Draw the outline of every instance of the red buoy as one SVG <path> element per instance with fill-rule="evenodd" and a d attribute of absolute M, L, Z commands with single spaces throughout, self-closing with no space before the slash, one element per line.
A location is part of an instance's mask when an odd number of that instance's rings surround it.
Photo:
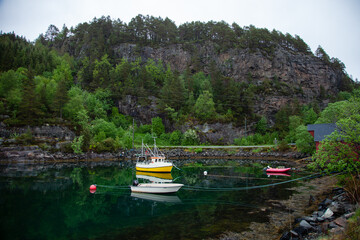
<path fill-rule="evenodd" d="M 94 184 L 90 186 L 90 193 L 95 193 L 96 191 L 96 184 L 95 186 Z"/>

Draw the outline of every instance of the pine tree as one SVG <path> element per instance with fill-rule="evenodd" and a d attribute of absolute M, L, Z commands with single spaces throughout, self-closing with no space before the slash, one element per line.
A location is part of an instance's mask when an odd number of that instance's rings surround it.
<path fill-rule="evenodd" d="M 59 113 L 59 117 L 62 118 L 62 110 L 64 106 L 67 102 L 68 101 L 67 88 L 67 81 L 64 79 L 59 81 L 55 94 L 55 97 L 53 106 L 53 110 L 57 113 Z"/>
<path fill-rule="evenodd" d="M 32 125 L 41 124 L 44 114 L 41 109 L 42 109 L 40 102 L 37 96 L 36 97 L 35 88 L 34 75 L 32 71 L 33 70 L 28 70 L 27 74 L 27 78 L 24 79 L 24 81 L 22 93 L 22 99 L 21 103 L 19 107 L 19 112 L 18 117 L 24 125 Z"/>

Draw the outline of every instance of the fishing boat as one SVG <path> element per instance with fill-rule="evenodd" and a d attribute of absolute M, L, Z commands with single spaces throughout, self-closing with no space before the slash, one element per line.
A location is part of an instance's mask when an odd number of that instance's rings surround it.
<path fill-rule="evenodd" d="M 177 183 L 173 183 L 173 179 L 171 175 L 171 173 L 159 173 L 141 172 L 137 171 L 136 174 L 136 180 L 134 180 L 132 186 L 130 186 L 132 192 L 135 193 L 173 193 L 178 191 L 183 185 L 184 184 Z M 145 183 L 139 183 L 137 179 L 143 179 L 141 180 Z"/>
<path fill-rule="evenodd" d="M 153 150 L 150 149 L 147 144 L 142 143 L 142 152 L 140 156 L 138 156 L 136 166 L 136 171 L 149 172 L 167 173 L 171 172 L 173 165 L 171 162 L 167 161 L 164 154 L 156 147 L 156 142 L 154 137 L 154 146 Z"/>
<path fill-rule="evenodd" d="M 272 168 L 268 166 L 266 169 L 266 172 L 279 173 L 284 173 L 292 169 L 290 168 L 280 167 L 276 168 Z"/>

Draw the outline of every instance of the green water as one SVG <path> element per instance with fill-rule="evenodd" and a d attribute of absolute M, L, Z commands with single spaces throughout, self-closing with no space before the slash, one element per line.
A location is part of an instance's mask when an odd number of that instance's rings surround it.
<path fill-rule="evenodd" d="M 251 189 L 252 186 L 266 185 L 288 180 L 300 176 L 293 174 L 289 176 L 267 176 L 263 171 L 261 166 L 234 164 L 230 166 L 210 166 L 196 165 L 180 166 L 181 170 L 174 169 L 171 176 L 175 182 L 182 183 L 186 185 L 175 194 L 167 195 L 135 195 L 131 193 L 128 187 L 136 177 L 133 166 L 124 167 L 115 162 L 105 166 L 68 165 L 60 166 L 0 166 L 0 221 L 1 239 L 201 239 L 218 236 L 225 231 L 240 232 L 246 230 L 251 222 L 267 222 L 269 200 L 286 199 L 293 193 L 288 188 L 293 187 L 297 182 L 282 184 L 264 188 Z M 97 191 L 93 194 L 88 191 L 91 184 L 98 184 Z M 243 190 L 226 190 L 226 188 L 238 188 Z M 202 173 L 207 170 L 207 177 Z M 195 185 L 199 190 L 192 190 Z"/>

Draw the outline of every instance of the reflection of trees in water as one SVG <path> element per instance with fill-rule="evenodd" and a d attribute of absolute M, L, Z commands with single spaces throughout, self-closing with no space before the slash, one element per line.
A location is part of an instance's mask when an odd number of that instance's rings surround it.
<path fill-rule="evenodd" d="M 206 236 L 209 226 L 213 226 L 212 234 L 220 233 L 223 227 L 234 228 L 240 228 L 246 222 L 250 222 L 251 218 L 243 219 L 248 211 L 256 212 L 257 207 L 264 205 L 267 199 L 288 197 L 291 192 L 281 187 L 260 189 L 254 189 L 250 191 L 234 191 L 208 192 L 185 190 L 180 190 L 176 195 L 182 203 L 161 202 L 131 197 L 129 188 L 127 188 L 135 177 L 135 170 L 131 168 L 122 168 L 115 166 L 89 168 L 85 167 L 65 168 L 48 170 L 33 177 L 26 177 L 13 178 L 11 182 L 0 188 L 3 201 L 3 208 L 12 209 L 11 215 L 2 208 L 0 219 L 6 222 L 3 227 L 10 236 L 17 238 L 42 238 L 46 239 L 55 238 L 101 238 L 107 233 L 114 233 L 114 237 L 120 237 L 133 235 L 139 237 L 144 236 L 136 230 L 140 225 L 143 232 L 155 237 L 172 236 L 176 233 L 174 237 L 196 235 L 200 238 Z M 184 167 L 181 171 L 173 171 L 172 176 L 176 181 L 190 185 L 196 185 L 209 187 L 224 186 L 236 186 L 243 183 L 243 179 L 231 178 L 231 176 L 244 176 L 261 173 L 248 167 L 243 169 L 239 166 L 227 168 L 221 167 Z M 89 193 L 89 187 L 92 183 L 100 186 L 94 195 Z M 211 177 L 202 175 L 205 170 L 214 175 L 230 176 L 226 178 Z M 18 232 L 18 225 L 13 222 L 24 222 L 24 227 L 22 231 Z M 150 225 L 158 231 L 149 231 Z M 195 233 L 193 229 L 202 229 L 199 233 Z M 34 218 L 41 219 L 34 222 Z M 230 219 L 234 219 L 233 223 Z"/>

